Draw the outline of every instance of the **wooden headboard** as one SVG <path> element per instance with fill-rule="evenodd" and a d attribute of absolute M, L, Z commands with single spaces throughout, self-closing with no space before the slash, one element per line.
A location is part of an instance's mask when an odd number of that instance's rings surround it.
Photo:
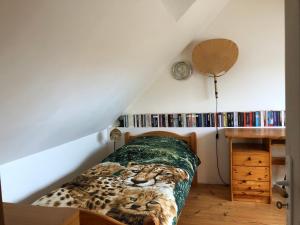
<path fill-rule="evenodd" d="M 188 144 L 193 153 L 197 155 L 197 139 L 195 131 L 186 135 L 182 135 L 171 132 L 163 131 L 150 131 L 152 132 L 141 133 L 143 134 L 133 135 L 129 133 L 131 132 L 126 132 L 124 136 L 125 138 L 125 144 L 126 144 L 132 140 L 137 137 L 144 136 L 152 136 L 171 137 L 176 138 L 176 139 L 184 141 Z M 197 184 L 197 171 L 196 170 L 194 177 L 192 185 L 193 183 L 193 185 Z"/>

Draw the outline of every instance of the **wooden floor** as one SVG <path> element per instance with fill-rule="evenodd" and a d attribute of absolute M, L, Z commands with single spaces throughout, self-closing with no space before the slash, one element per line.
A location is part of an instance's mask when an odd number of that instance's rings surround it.
<path fill-rule="evenodd" d="M 229 188 L 221 185 L 199 185 L 195 187 L 192 187 L 184 209 L 181 214 L 178 225 L 286 225 L 286 210 L 284 209 L 280 210 L 276 208 L 275 203 L 277 200 L 286 201 L 277 193 L 273 193 L 273 202 L 271 204 L 240 202 L 233 202 L 229 201 Z"/>

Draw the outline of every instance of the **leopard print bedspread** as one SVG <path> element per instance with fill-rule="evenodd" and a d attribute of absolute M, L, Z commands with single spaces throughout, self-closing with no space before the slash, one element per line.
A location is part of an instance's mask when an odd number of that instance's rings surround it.
<path fill-rule="evenodd" d="M 189 176 L 184 170 L 165 165 L 153 164 L 144 165 L 132 163 L 125 167 L 117 163 L 107 162 L 98 165 L 88 170 L 80 176 L 56 190 L 34 202 L 34 205 L 61 207 L 72 207 L 86 209 L 99 213 L 107 215 L 127 224 L 137 225 L 142 224 L 144 218 L 149 215 L 153 216 L 159 220 L 161 225 L 171 225 L 177 214 L 177 207 L 173 193 L 176 183 L 184 180 L 188 180 Z"/>

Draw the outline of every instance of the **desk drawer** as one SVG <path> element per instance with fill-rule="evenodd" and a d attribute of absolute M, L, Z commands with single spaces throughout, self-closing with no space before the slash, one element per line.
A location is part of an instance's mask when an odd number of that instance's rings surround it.
<path fill-rule="evenodd" d="M 266 191 L 234 191 L 233 194 L 236 195 L 240 195 L 255 196 L 270 196 L 270 192 Z"/>
<path fill-rule="evenodd" d="M 233 191 L 265 191 L 269 192 L 270 188 L 270 183 L 268 182 L 250 181 L 242 180 L 244 181 L 233 180 L 232 183 L 232 187 Z"/>
<path fill-rule="evenodd" d="M 267 203 L 271 203 L 271 197 L 270 192 L 248 191 L 233 191 L 233 200 L 240 201 L 258 202 Z"/>
<path fill-rule="evenodd" d="M 232 158 L 232 165 L 235 166 L 262 166 L 266 167 L 269 166 L 270 162 L 269 153 L 267 152 L 254 152 L 248 151 L 250 152 L 237 151 L 233 151 Z"/>
<path fill-rule="evenodd" d="M 237 166 L 233 166 L 232 169 L 232 179 L 235 180 L 257 181 L 269 181 L 270 176 L 269 167 L 255 167 Z"/>

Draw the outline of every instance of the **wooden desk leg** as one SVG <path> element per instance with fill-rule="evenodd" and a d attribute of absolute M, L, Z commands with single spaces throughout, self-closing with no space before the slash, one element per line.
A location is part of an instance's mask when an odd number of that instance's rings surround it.
<path fill-rule="evenodd" d="M 272 182 L 272 154 L 271 143 L 271 139 L 268 139 L 268 143 L 269 157 L 270 165 L 269 163 L 270 177 L 270 193 L 269 202 L 271 205 L 272 201 L 272 185 L 273 187 Z"/>
<path fill-rule="evenodd" d="M 229 144 L 230 156 L 229 161 L 230 159 L 229 167 L 230 165 L 230 200 L 233 201 L 233 197 L 232 182 L 232 138 L 229 138 Z"/>

